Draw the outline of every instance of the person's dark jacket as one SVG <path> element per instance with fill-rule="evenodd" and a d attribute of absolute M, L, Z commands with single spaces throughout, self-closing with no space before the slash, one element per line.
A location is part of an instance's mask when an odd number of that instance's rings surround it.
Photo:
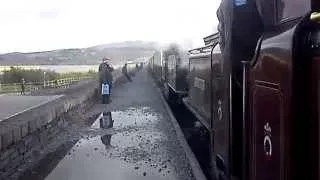
<path fill-rule="evenodd" d="M 217 11 L 217 15 L 219 22 L 218 29 L 221 39 L 220 45 L 223 57 L 227 66 L 232 69 L 234 75 L 238 77 L 241 73 L 241 61 L 249 61 L 252 59 L 257 42 L 262 32 L 263 24 L 257 7 L 261 1 L 257 0 L 222 0 L 220 6 Z"/>
<path fill-rule="evenodd" d="M 132 79 L 131 79 L 129 74 L 128 73 L 127 69 L 127 65 L 124 65 L 122 69 L 122 72 L 125 77 L 130 81 L 132 81 Z"/>
<path fill-rule="evenodd" d="M 232 89 L 232 96 L 234 97 L 231 104 L 227 105 L 228 101 L 224 101 L 224 110 L 227 118 L 241 117 L 242 113 L 241 107 L 242 105 L 242 98 L 238 98 L 242 96 L 242 65 L 241 61 L 250 61 L 254 55 L 254 51 L 258 41 L 258 39 L 261 35 L 263 25 L 256 7 L 256 0 L 222 0 L 219 8 L 217 12 L 217 16 L 219 21 L 218 30 L 221 38 L 220 47 L 223 58 L 223 71 L 225 82 L 228 82 L 231 74 L 232 80 L 232 84 L 224 83 L 224 87 L 226 90 L 223 95 L 225 99 L 228 99 L 230 95 L 228 89 Z M 231 150 L 236 163 L 230 164 L 233 175 L 241 175 L 241 168 L 237 168 L 242 165 L 236 162 L 241 162 L 241 151 L 237 151 L 237 147 Z M 241 130 L 241 121 L 233 121 L 233 134 L 232 138 L 234 142 L 234 146 L 240 147 L 241 137 L 237 136 Z M 227 117 L 229 112 L 229 107 L 233 109 L 231 117 Z M 229 172 L 225 173 L 229 175 Z"/>
<path fill-rule="evenodd" d="M 113 68 L 113 67 L 106 63 L 101 63 L 99 67 L 99 82 L 101 83 L 105 82 L 109 84 L 110 85 L 112 84 L 113 78 L 112 73 L 114 69 Z"/>

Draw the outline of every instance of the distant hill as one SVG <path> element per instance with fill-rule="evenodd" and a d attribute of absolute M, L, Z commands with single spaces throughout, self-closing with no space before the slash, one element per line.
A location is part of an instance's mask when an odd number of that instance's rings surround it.
<path fill-rule="evenodd" d="M 114 48 L 123 48 L 134 47 L 147 48 L 147 49 L 151 47 L 153 48 L 157 48 L 158 46 L 158 44 L 154 42 L 137 41 L 123 41 L 125 42 L 112 43 L 103 45 L 99 45 L 91 47 L 92 48 L 97 49 Z"/>
<path fill-rule="evenodd" d="M 37 52 L 25 53 L 13 52 L 15 53 L 0 54 L 0 65 L 26 65 L 30 64 L 45 65 L 79 65 L 96 64 L 101 62 L 101 58 L 105 56 L 111 58 L 115 64 L 117 64 L 128 59 L 134 59 L 136 58 L 150 56 L 154 51 L 157 47 L 157 44 L 153 42 L 135 41 L 126 41 L 124 42 L 107 44 L 94 46 L 87 48 L 66 49 L 62 49 L 50 51 Z"/>

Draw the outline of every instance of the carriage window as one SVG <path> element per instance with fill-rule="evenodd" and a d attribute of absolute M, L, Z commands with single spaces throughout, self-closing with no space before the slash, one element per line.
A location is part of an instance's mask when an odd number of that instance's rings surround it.
<path fill-rule="evenodd" d="M 168 62 L 168 68 L 170 69 L 174 69 L 176 66 L 176 59 L 175 55 L 171 55 L 167 58 L 169 59 Z"/>
<path fill-rule="evenodd" d="M 297 18 L 302 16 L 309 12 L 311 9 L 311 4 L 310 0 L 278 0 L 278 8 L 277 6 L 278 12 L 278 16 L 280 21 Z"/>

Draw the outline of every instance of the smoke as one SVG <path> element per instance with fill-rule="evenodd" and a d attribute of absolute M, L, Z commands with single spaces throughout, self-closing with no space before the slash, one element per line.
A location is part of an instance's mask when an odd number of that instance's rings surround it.
<path fill-rule="evenodd" d="M 184 39 L 181 45 L 182 48 L 185 49 L 192 49 L 193 48 L 193 44 L 194 44 L 192 39 L 188 38 L 187 38 L 185 39 Z"/>
<path fill-rule="evenodd" d="M 184 50 L 188 50 L 193 49 L 197 47 L 200 47 L 204 45 L 202 37 L 200 38 L 194 39 L 190 38 L 186 38 L 179 40 L 169 41 L 161 43 L 160 44 L 159 49 L 168 49 L 170 46 L 174 45 L 179 47 L 179 49 Z"/>

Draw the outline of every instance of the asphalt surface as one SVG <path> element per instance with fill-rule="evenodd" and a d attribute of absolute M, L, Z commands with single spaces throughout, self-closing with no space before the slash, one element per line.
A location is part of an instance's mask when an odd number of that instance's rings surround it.
<path fill-rule="evenodd" d="M 78 113 L 74 116 L 79 117 L 72 121 L 82 125 L 69 128 L 71 135 L 67 136 L 73 140 L 77 139 L 72 148 L 64 152 L 59 150 L 58 154 L 51 153 L 50 158 L 44 158 L 41 164 L 28 175 L 19 179 L 74 180 L 85 180 L 89 179 L 98 180 L 127 180 L 144 179 L 161 180 L 165 179 L 172 180 L 190 180 L 194 179 L 188 160 L 177 138 L 175 130 L 169 118 L 169 116 L 161 100 L 160 95 L 147 72 L 141 71 L 133 78 L 133 82 L 128 82 L 114 89 L 112 96 L 112 103 L 107 105 L 101 104 L 98 102 L 91 108 L 83 114 Z M 78 123 L 88 117 L 92 117 L 105 111 L 111 112 L 114 123 L 112 128 L 104 129 L 100 127 L 99 121 L 96 121 L 89 125 L 85 123 Z M 56 140 L 60 143 L 68 138 Z M 75 136 L 81 137 L 78 140 Z M 58 160 L 58 163 L 51 163 Z"/>
<path fill-rule="evenodd" d="M 9 95 L 0 95 L 0 121 L 1 121 L 10 117 L 38 106 L 42 105 L 58 98 L 62 96 L 29 96 Z"/>

